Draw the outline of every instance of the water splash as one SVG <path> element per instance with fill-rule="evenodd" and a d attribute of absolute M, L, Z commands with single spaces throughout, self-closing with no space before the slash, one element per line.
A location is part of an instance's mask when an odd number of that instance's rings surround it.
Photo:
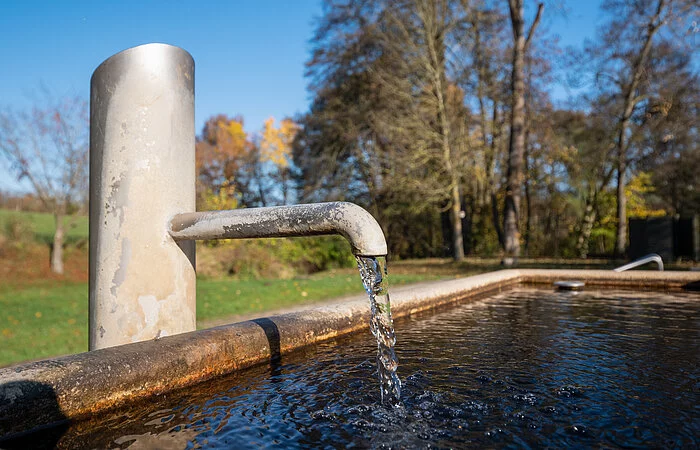
<path fill-rule="evenodd" d="M 371 257 L 357 256 L 358 266 L 363 284 L 369 296 L 371 311 L 370 329 L 377 340 L 378 348 L 377 360 L 382 402 L 388 403 L 392 405 L 399 405 L 400 399 L 401 383 L 396 373 L 398 362 L 394 349 L 396 339 L 392 320 L 387 278 L 386 257 Z"/>

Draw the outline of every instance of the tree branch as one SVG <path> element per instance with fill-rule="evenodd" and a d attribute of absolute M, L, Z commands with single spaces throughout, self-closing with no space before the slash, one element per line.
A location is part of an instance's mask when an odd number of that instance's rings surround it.
<path fill-rule="evenodd" d="M 536 16 L 528 33 L 524 46 L 526 52 L 528 48 L 535 31 L 540 22 L 544 6 L 544 3 L 539 3 L 537 12 Z"/>

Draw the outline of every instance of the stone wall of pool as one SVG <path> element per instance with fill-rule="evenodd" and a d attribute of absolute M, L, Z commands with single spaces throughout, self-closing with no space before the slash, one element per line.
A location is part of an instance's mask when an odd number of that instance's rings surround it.
<path fill-rule="evenodd" d="M 84 417 L 138 400 L 180 389 L 254 365 L 268 362 L 296 349 L 345 334 L 367 329 L 370 316 L 366 296 L 362 295 L 303 311 L 258 319 L 142 342 L 57 358 L 16 365 L 0 369 L 0 439 L 60 422 Z M 549 285 L 558 280 L 581 280 L 588 286 L 626 288 L 641 290 L 700 290 L 700 272 L 671 272 L 633 271 L 618 273 L 610 271 L 510 269 L 459 279 L 418 284 L 391 290 L 392 312 L 395 319 L 451 304 L 477 299 L 523 284 Z"/>

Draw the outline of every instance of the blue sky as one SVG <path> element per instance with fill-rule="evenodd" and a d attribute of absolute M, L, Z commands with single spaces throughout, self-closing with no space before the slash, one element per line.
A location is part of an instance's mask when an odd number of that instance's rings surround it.
<path fill-rule="evenodd" d="M 198 130 L 209 115 L 219 112 L 245 115 L 247 129 L 256 131 L 270 114 L 279 118 L 304 110 L 307 103 L 303 74 L 313 17 L 321 15 L 321 3 L 315 0 L 273 1 L 269 0 L 205 2 L 163 1 L 23 1 L 0 0 L 0 59 L 5 67 L 0 75 L 0 104 L 26 104 L 28 94 L 43 82 L 56 94 L 75 93 L 88 98 L 90 75 L 102 61 L 121 50 L 149 42 L 162 42 L 182 47 L 192 54 L 196 62 L 196 121 Z"/>
<path fill-rule="evenodd" d="M 182 47 L 193 55 L 196 63 L 196 128 L 198 133 L 207 118 L 218 113 L 244 116 L 246 131 L 258 131 L 267 117 L 274 116 L 277 120 L 307 111 L 309 103 L 303 63 L 308 59 L 315 18 L 322 14 L 321 0 L 179 1 L 113 0 L 72 1 L 0 0 L 0 107 L 23 108 L 30 104 L 30 97 L 43 83 L 56 95 L 79 95 L 88 99 L 90 75 L 101 62 L 121 50 L 149 42 L 162 42 Z M 599 17 L 598 0 L 586 1 L 569 0 L 566 16 L 549 3 L 543 24 L 560 37 L 562 45 L 580 45 L 585 37 L 593 38 Z M 15 189 L 17 185 L 5 171 L 0 169 L 0 189 Z M 555 94 L 562 97 L 566 92 L 557 87 Z"/>

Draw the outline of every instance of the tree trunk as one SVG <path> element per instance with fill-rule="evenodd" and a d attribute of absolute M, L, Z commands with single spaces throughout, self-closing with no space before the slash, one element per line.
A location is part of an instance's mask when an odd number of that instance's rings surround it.
<path fill-rule="evenodd" d="M 588 257 L 588 252 L 591 232 L 596 218 L 596 212 L 595 205 L 597 196 L 593 194 L 587 197 L 581 228 L 577 242 L 577 251 L 580 258 L 585 259 Z"/>
<path fill-rule="evenodd" d="M 625 185 L 625 173 L 626 169 L 625 158 L 625 153 L 618 153 L 617 176 L 617 187 L 616 191 L 617 203 L 617 227 L 615 253 L 615 257 L 622 257 L 626 254 L 627 240 L 627 223 Z"/>
<path fill-rule="evenodd" d="M 533 63 L 529 57 L 526 61 L 527 67 L 527 80 L 525 98 L 525 114 L 523 123 L 524 125 L 524 190 L 526 206 L 525 211 L 524 253 L 526 257 L 530 255 L 530 245 L 532 238 L 531 228 L 532 224 L 532 201 L 530 181 L 533 176 L 533 172 L 530 166 L 530 123 L 528 119 L 531 117 L 532 111 L 530 107 L 533 101 L 532 98 L 533 85 L 532 80 L 532 69 Z"/>
<path fill-rule="evenodd" d="M 505 253 L 504 264 L 509 265 L 516 263 L 520 253 L 520 236 L 518 224 L 522 178 L 522 168 L 524 149 L 524 107 L 525 103 L 524 64 L 525 37 L 523 33 L 523 6 L 521 0 L 513 0 L 509 1 L 514 40 L 511 84 L 512 100 L 510 140 L 509 141 L 507 175 L 503 218 L 504 246 Z"/>
<path fill-rule="evenodd" d="M 655 13 L 650 19 L 647 26 L 648 32 L 639 55 L 632 67 L 632 77 L 624 95 L 624 106 L 617 142 L 617 228 L 615 250 L 615 256 L 620 257 L 625 256 L 627 244 L 627 227 L 625 185 L 625 172 L 627 168 L 627 155 L 629 143 L 628 132 L 632 115 L 635 107 L 638 102 L 637 95 L 637 90 L 644 71 L 644 65 L 650 52 L 653 36 L 664 23 L 659 19 L 665 6 L 666 0 L 659 0 Z"/>
<path fill-rule="evenodd" d="M 525 183 L 525 190 L 526 212 L 525 228 L 524 241 L 525 255 L 529 257 L 529 247 L 531 239 L 531 229 L 532 207 L 532 199 L 531 199 L 529 182 L 526 178 Z M 526 171 L 527 169 L 527 156 L 525 157 L 526 165 Z"/>
<path fill-rule="evenodd" d="M 497 197 L 495 192 L 491 192 L 491 211 L 492 219 L 499 243 L 503 248 L 504 244 L 504 234 L 502 229 L 500 225 L 499 214 L 498 202 Z"/>
<path fill-rule="evenodd" d="M 450 216 L 452 224 L 453 236 L 452 242 L 453 246 L 453 259 L 456 261 L 462 260 L 464 256 L 463 231 L 462 227 L 461 206 L 461 199 L 458 186 L 455 183 L 452 188 L 452 205 L 450 209 Z"/>
<path fill-rule="evenodd" d="M 554 256 L 558 258 L 560 256 L 559 253 L 559 236 L 560 220 L 560 216 L 558 213 L 555 217 L 554 241 Z"/>
<path fill-rule="evenodd" d="M 502 130 L 501 129 L 502 124 L 498 124 L 499 119 L 498 106 L 494 101 L 492 116 L 492 133 L 490 151 L 486 158 L 486 183 L 488 187 L 488 192 L 490 197 L 491 211 L 491 216 L 494 228 L 496 232 L 501 249 L 505 247 L 503 231 L 501 227 L 501 222 L 499 216 L 499 207 L 497 197 L 497 188 L 494 175 L 494 169 L 497 151 L 500 140 Z"/>
<path fill-rule="evenodd" d="M 509 5 L 514 42 L 513 51 L 513 62 L 511 84 L 512 100 L 511 123 L 511 129 L 508 154 L 508 163 L 504 212 L 504 244 L 505 256 L 503 261 L 504 265 L 511 265 L 517 263 L 517 259 L 520 255 L 520 247 L 519 214 L 523 172 L 523 162 L 525 142 L 525 78 L 524 67 L 525 55 L 531 39 L 541 17 L 543 4 L 539 3 L 537 14 L 526 39 L 524 32 L 524 9 L 522 0 L 509 0 Z"/>
<path fill-rule="evenodd" d="M 65 231 L 64 226 L 64 215 L 61 213 L 54 214 L 56 229 L 53 239 L 50 267 L 53 273 L 62 274 L 64 273 L 63 260 L 63 248 Z"/>
<path fill-rule="evenodd" d="M 453 163 L 453 150 L 450 135 L 450 121 L 448 115 L 446 100 L 447 83 L 445 71 L 445 51 L 444 37 L 437 30 L 437 24 L 444 20 L 433 4 L 426 13 L 424 20 L 426 36 L 426 42 L 432 68 L 432 79 L 434 94 L 436 99 L 437 115 L 442 152 L 443 163 L 446 171 L 450 178 L 450 200 L 451 204 L 450 213 L 452 231 L 453 259 L 457 261 L 464 259 L 464 253 L 461 218 L 461 199 L 458 173 Z"/>
<path fill-rule="evenodd" d="M 280 169 L 281 184 L 282 196 L 282 205 L 289 205 L 289 185 L 288 187 L 289 180 L 289 176 L 290 172 L 288 167 Z"/>
<path fill-rule="evenodd" d="M 485 211 L 489 202 L 490 195 L 494 190 L 492 172 L 493 153 L 495 149 L 493 143 L 489 144 L 485 102 L 486 92 L 485 86 L 486 72 L 485 62 L 482 58 L 482 48 L 480 36 L 480 12 L 477 8 L 472 19 L 472 25 L 475 33 L 474 56 L 478 74 L 477 79 L 477 96 L 479 108 L 479 118 L 482 137 L 482 148 L 484 156 L 485 168 L 485 175 L 481 183 L 478 183 L 479 189 L 475 192 L 477 209 L 475 214 L 478 218 L 478 229 L 477 233 L 473 233 L 470 247 L 473 252 L 477 247 L 477 235 L 482 239 L 486 236 L 487 230 L 487 220 Z M 494 221 L 500 241 L 500 227 L 498 219 L 498 212 L 496 209 L 496 217 Z M 494 133 L 495 123 L 497 116 L 497 111 L 494 100 L 494 109 L 493 116 L 492 133 Z M 492 134 L 490 139 L 494 139 Z"/>
<path fill-rule="evenodd" d="M 493 158 L 490 159 L 489 154 L 493 154 L 493 142 L 491 145 L 491 152 L 489 151 L 488 132 L 485 101 L 486 91 L 485 87 L 486 71 L 485 62 L 482 57 L 482 53 L 480 33 L 480 12 L 477 8 L 472 19 L 472 24 L 475 34 L 474 53 L 475 63 L 477 67 L 477 96 L 479 107 L 479 118 L 482 137 L 482 148 L 484 153 L 485 171 L 485 175 L 484 179 L 485 185 L 477 194 L 477 199 L 480 211 L 487 204 L 489 195 L 492 188 L 492 169 L 491 164 Z M 492 132 L 495 133 L 494 129 L 496 125 L 497 113 L 496 103 L 494 102 Z M 492 134 L 492 141 L 494 139 Z"/>

